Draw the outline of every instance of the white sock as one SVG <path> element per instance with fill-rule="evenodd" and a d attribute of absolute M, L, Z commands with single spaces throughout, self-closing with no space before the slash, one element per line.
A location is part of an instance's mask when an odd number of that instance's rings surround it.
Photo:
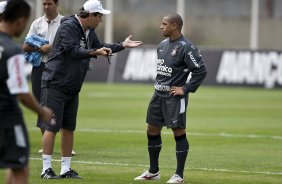
<path fill-rule="evenodd" d="M 60 175 L 64 174 L 68 171 L 70 170 L 71 157 L 62 157 L 61 160 L 61 170 Z"/>
<path fill-rule="evenodd" d="M 48 155 L 42 154 L 43 166 L 42 174 L 46 172 L 44 171 L 48 169 L 48 168 L 52 168 L 51 163 L 52 155 Z"/>

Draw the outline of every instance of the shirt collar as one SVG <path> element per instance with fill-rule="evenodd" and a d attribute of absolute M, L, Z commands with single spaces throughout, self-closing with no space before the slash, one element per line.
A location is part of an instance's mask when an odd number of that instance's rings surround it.
<path fill-rule="evenodd" d="M 75 17 L 79 22 L 82 29 L 83 31 L 83 27 L 81 22 L 77 14 L 75 14 Z M 90 31 L 88 28 L 84 33 L 85 33 L 85 37 L 88 37 L 88 35 Z"/>
<path fill-rule="evenodd" d="M 75 17 L 79 22 L 83 30 L 83 28 L 82 24 L 77 14 L 75 14 Z"/>
<path fill-rule="evenodd" d="M 51 23 L 54 22 L 56 22 L 60 20 L 60 16 L 62 16 L 58 13 L 56 17 L 52 20 L 51 19 Z M 46 22 L 48 22 L 48 20 L 46 16 L 46 13 L 43 17 Z"/>

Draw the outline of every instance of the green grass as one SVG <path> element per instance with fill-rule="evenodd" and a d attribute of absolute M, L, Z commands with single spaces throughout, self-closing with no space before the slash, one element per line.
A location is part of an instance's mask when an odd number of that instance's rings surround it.
<path fill-rule="evenodd" d="M 186 183 L 201 184 L 275 184 L 282 183 L 282 91 L 253 88 L 225 88 L 201 87 L 196 94 L 190 94 L 189 109 L 187 116 L 187 130 L 190 146 L 190 150 L 185 171 L 185 177 Z M 28 110 L 24 109 L 31 144 L 30 179 L 30 184 L 49 183 L 69 184 L 76 183 L 131 184 L 145 183 L 132 181 L 135 177 L 148 168 L 148 161 L 146 133 L 146 126 L 145 122 L 147 106 L 153 92 L 152 85 L 113 85 L 85 83 L 80 94 L 80 102 L 74 148 L 78 155 L 72 158 L 72 166 L 84 179 L 79 181 L 71 180 L 49 181 L 39 179 L 42 167 L 40 157 L 37 152 L 41 145 L 41 138 L 39 130 L 35 126 L 35 115 Z M 165 183 L 175 171 L 175 145 L 171 130 L 164 128 L 162 136 L 163 146 L 160 158 L 160 169 L 162 177 L 160 181 L 152 181 L 148 183 Z M 60 170 L 60 141 L 60 134 L 56 140 L 55 151 L 52 164 L 57 174 Z M 4 171 L 0 170 L 0 181 L 4 181 Z"/>

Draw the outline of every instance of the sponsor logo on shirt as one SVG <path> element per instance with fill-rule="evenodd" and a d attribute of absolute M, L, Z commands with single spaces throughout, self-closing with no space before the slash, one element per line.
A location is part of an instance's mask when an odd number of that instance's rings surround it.
<path fill-rule="evenodd" d="M 199 64 L 196 62 L 196 60 L 191 51 L 187 54 L 189 55 L 192 62 L 194 63 L 195 67 L 200 68 Z"/>
<path fill-rule="evenodd" d="M 164 64 L 164 59 L 158 59 L 157 66 L 157 74 L 160 75 L 171 77 L 172 72 L 172 68 L 165 65 Z"/>

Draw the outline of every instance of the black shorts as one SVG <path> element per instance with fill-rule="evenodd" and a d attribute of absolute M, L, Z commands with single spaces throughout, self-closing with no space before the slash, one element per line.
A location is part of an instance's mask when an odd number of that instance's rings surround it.
<path fill-rule="evenodd" d="M 186 127 L 186 112 L 188 101 L 188 96 L 186 97 L 182 97 L 182 98 L 178 96 L 174 97 L 175 96 L 167 97 L 161 97 L 154 94 L 150 102 L 148 107 L 147 114 L 146 122 L 151 125 L 159 127 L 167 126 L 165 127 L 170 128 L 181 128 L 185 129 Z"/>
<path fill-rule="evenodd" d="M 8 128 L 0 129 L 0 168 L 23 168 L 28 165 L 29 153 L 29 142 L 26 128 L 24 124 L 18 124 L 10 128 Z"/>
<path fill-rule="evenodd" d="M 40 62 L 42 63 L 37 67 L 33 67 L 32 69 L 31 76 L 32 90 L 33 94 L 38 101 L 40 101 L 41 87 L 41 82 L 42 74 L 44 70 L 45 66 L 45 64 L 44 62 Z M 42 128 L 42 121 L 39 120 L 39 116 L 37 119 L 37 127 Z"/>
<path fill-rule="evenodd" d="M 76 120 L 78 108 L 79 99 L 78 94 L 72 95 L 66 94 L 56 89 L 50 88 L 43 88 L 41 94 L 41 105 L 43 105 L 48 107 L 52 109 L 54 113 L 53 117 L 50 122 L 46 123 L 43 123 L 43 129 L 46 130 L 50 131 L 55 133 L 60 131 L 61 127 L 63 129 L 71 130 L 69 131 L 74 131 L 76 127 Z"/>

